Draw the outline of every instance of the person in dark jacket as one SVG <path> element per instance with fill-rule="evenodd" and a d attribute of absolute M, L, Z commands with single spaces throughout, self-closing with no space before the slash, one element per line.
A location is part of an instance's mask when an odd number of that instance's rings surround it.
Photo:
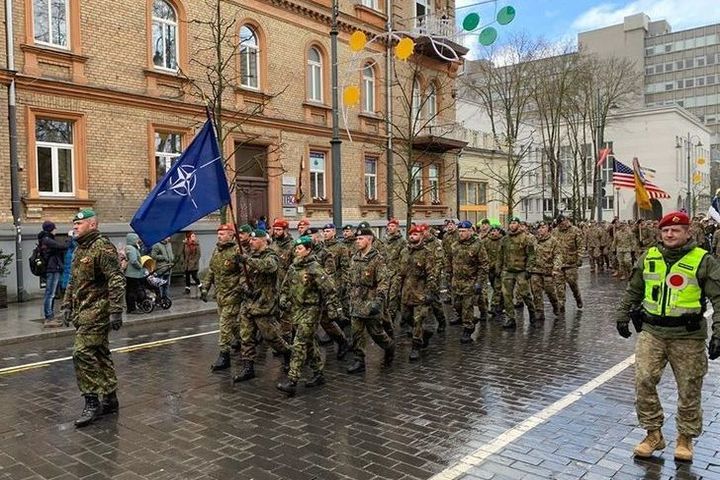
<path fill-rule="evenodd" d="M 195 233 L 191 231 L 185 232 L 185 238 L 183 242 L 183 247 L 181 261 L 185 276 L 185 293 L 188 294 L 191 292 L 191 279 L 198 288 L 202 288 L 202 284 L 198 278 L 199 262 L 201 254 L 200 246 Z"/>
<path fill-rule="evenodd" d="M 45 328 L 57 328 L 63 325 L 61 321 L 54 318 L 54 300 L 64 268 L 64 256 L 67 245 L 63 242 L 56 240 L 54 233 L 56 229 L 55 223 L 46 220 L 42 225 L 42 230 L 38 235 L 38 242 L 46 267 L 45 271 L 46 275 L 46 285 L 43 305 L 44 325 Z"/>

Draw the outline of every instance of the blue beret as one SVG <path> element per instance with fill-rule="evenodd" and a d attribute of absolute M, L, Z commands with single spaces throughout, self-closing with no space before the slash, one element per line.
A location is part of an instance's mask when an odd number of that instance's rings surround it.
<path fill-rule="evenodd" d="M 458 228 L 469 229 L 471 229 L 473 226 L 471 222 L 467 220 L 466 220 L 458 223 Z"/>

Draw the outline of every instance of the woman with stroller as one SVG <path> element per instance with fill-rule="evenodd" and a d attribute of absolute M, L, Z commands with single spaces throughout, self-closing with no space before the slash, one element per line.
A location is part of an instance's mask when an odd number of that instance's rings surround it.
<path fill-rule="evenodd" d="M 134 233 L 127 233 L 126 238 L 125 254 L 127 261 L 127 267 L 125 271 L 126 283 L 126 305 L 128 314 L 137 311 L 137 304 L 143 297 L 143 284 L 145 273 L 141 261 L 140 241 L 138 235 Z"/>
<path fill-rule="evenodd" d="M 185 278 L 185 294 L 190 294 L 192 284 L 196 285 L 198 289 L 202 288 L 202 284 L 198 278 L 199 262 L 201 254 L 200 247 L 195 232 L 189 231 L 185 233 L 185 238 L 183 241 L 183 248 L 181 258 L 181 264 L 183 267 Z"/>

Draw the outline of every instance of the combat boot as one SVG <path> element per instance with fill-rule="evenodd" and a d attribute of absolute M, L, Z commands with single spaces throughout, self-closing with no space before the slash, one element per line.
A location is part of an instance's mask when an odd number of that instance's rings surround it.
<path fill-rule="evenodd" d="M 119 403 L 117 398 L 116 391 L 107 394 L 103 397 L 101 405 L 102 407 L 102 415 L 108 414 L 115 413 L 119 410 Z"/>
<path fill-rule="evenodd" d="M 438 321 L 438 325 L 436 330 L 438 334 L 444 334 L 446 330 L 446 327 L 447 323 L 444 319 Z"/>
<path fill-rule="evenodd" d="M 514 318 L 506 317 L 503 322 L 502 327 L 503 329 L 514 330 L 516 329 L 516 322 Z"/>
<path fill-rule="evenodd" d="M 555 302 L 551 302 L 553 313 L 555 317 L 558 317 L 560 314 L 559 306 L 557 300 L 553 301 Z"/>
<path fill-rule="evenodd" d="M 433 335 L 433 331 L 424 330 L 423 332 L 422 343 L 421 348 L 424 349 L 428 347 L 429 346 L 429 342 Z"/>
<path fill-rule="evenodd" d="M 337 360 L 343 360 L 346 356 L 347 354 L 350 350 L 350 346 L 348 341 L 347 340 L 343 340 L 338 346 L 336 357 Z"/>
<path fill-rule="evenodd" d="M 254 362 L 250 361 L 243 361 L 243 365 L 242 369 L 239 374 L 233 377 L 233 383 L 235 383 L 249 380 L 255 377 Z"/>
<path fill-rule="evenodd" d="M 355 359 L 353 363 L 350 367 L 347 368 L 347 373 L 352 374 L 364 372 L 366 367 L 365 368 L 365 363 L 364 361 L 359 359 Z M 386 352 L 386 357 L 387 355 L 387 350 Z"/>
<path fill-rule="evenodd" d="M 100 403 L 96 394 L 84 394 L 85 401 L 85 405 L 79 418 L 74 423 L 77 428 L 81 428 L 90 424 L 102 414 L 102 408 Z"/>
<path fill-rule="evenodd" d="M 471 336 L 474 330 L 469 328 L 464 328 L 461 336 L 460 341 L 462 344 L 466 344 L 471 342 L 472 340 Z"/>
<path fill-rule="evenodd" d="M 541 323 L 545 321 L 545 319 L 544 312 L 536 315 L 535 316 L 535 320 L 537 323 Z"/>
<path fill-rule="evenodd" d="M 583 304 L 582 299 L 578 297 L 577 299 L 576 297 L 576 303 L 578 311 L 583 309 Z"/>
<path fill-rule="evenodd" d="M 416 361 L 420 359 L 420 353 L 417 347 L 413 346 L 409 356 L 409 361 Z"/>
<path fill-rule="evenodd" d="M 686 435 L 682 434 L 678 434 L 676 448 L 674 454 L 674 459 L 677 461 L 682 461 L 691 462 L 693 458 L 693 451 L 692 438 Z"/>
<path fill-rule="evenodd" d="M 220 353 L 214 364 L 211 365 L 211 372 L 215 372 L 223 370 L 230 368 L 231 364 L 230 359 L 230 352 L 220 352 Z"/>
<path fill-rule="evenodd" d="M 241 348 L 241 344 L 240 340 L 236 339 L 237 340 L 233 340 L 230 346 L 231 346 L 232 350 L 237 351 L 239 351 Z"/>
<path fill-rule="evenodd" d="M 287 374 L 290 370 L 290 364 L 291 360 L 292 352 L 289 348 L 286 352 L 282 352 L 283 360 L 283 372 Z"/>
<path fill-rule="evenodd" d="M 315 372 L 312 378 L 305 383 L 306 387 L 310 388 L 318 386 L 323 385 L 327 382 L 325 382 L 324 374 L 321 372 Z"/>
<path fill-rule="evenodd" d="M 297 387 L 297 381 L 288 379 L 278 383 L 275 387 L 279 390 L 286 393 L 287 395 L 291 397 L 295 395 Z"/>
<path fill-rule="evenodd" d="M 666 446 L 661 430 L 649 430 L 646 436 L 634 449 L 634 455 L 638 457 L 645 458 L 650 457 L 654 451 L 664 449 Z"/>
<path fill-rule="evenodd" d="M 384 351 L 384 357 L 383 362 L 384 366 L 388 367 L 392 365 L 394 359 L 396 348 L 395 344 L 394 342 L 391 346 Z"/>

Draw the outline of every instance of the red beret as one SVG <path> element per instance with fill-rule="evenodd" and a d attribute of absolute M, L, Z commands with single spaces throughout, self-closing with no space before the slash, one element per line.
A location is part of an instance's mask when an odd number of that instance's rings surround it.
<path fill-rule="evenodd" d="M 234 224 L 230 223 L 223 223 L 225 224 L 221 224 L 218 228 L 217 231 L 226 231 L 235 232 L 236 229 Z"/>
<path fill-rule="evenodd" d="M 289 224 L 287 220 L 283 218 L 279 218 L 275 219 L 272 225 L 273 228 L 288 228 Z"/>
<path fill-rule="evenodd" d="M 683 212 L 679 211 L 667 213 L 662 219 L 657 227 L 662 228 L 667 226 L 678 225 L 690 225 L 690 220 L 687 214 Z"/>
<path fill-rule="evenodd" d="M 422 233 L 421 225 L 413 225 L 408 231 L 408 235 L 415 233 Z"/>
<path fill-rule="evenodd" d="M 430 227 L 429 226 L 428 224 L 419 224 L 418 227 L 420 232 L 424 232 L 428 231 Z"/>
<path fill-rule="evenodd" d="M 298 228 L 301 225 L 310 225 L 310 223 L 309 219 L 305 218 L 302 218 L 298 223 Z"/>
<path fill-rule="evenodd" d="M 389 219 L 387 224 L 389 225 L 392 224 L 399 226 L 399 220 L 396 218 L 393 218 Z"/>

